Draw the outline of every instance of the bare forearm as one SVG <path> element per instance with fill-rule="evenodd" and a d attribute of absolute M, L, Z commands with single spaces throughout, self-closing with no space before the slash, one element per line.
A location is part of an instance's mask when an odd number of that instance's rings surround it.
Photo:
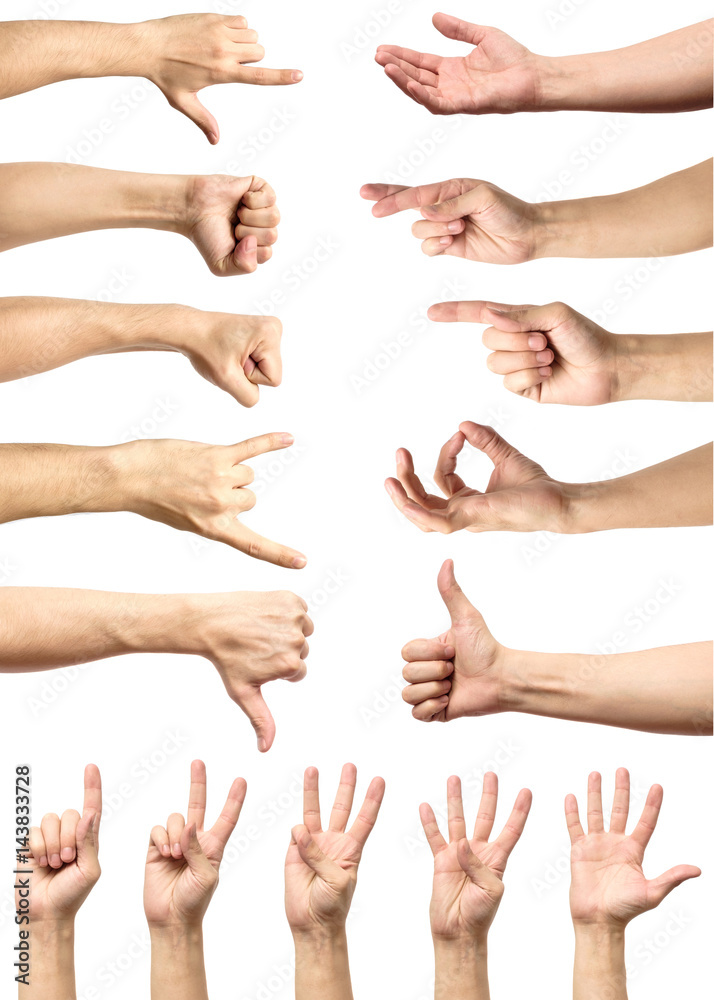
<path fill-rule="evenodd" d="M 547 203 L 535 206 L 537 235 L 535 257 L 566 257 L 601 258 L 650 256 L 654 257 L 675 255 L 712 246 L 712 161 L 708 160 L 635 189 L 612 195 Z"/>
<path fill-rule="evenodd" d="M 620 335 L 615 338 L 615 396 L 616 400 L 635 399 L 648 399 L 704 402 L 712 400 L 712 333 L 683 333 L 668 335 Z"/>
<path fill-rule="evenodd" d="M 186 205 L 186 187 L 189 179 L 175 175 L 144 174 L 59 163 L 11 163 L 0 165 L 0 250 L 67 235 L 107 228 L 151 228 L 180 233 Z"/>
<path fill-rule="evenodd" d="M 624 929 L 612 928 L 605 925 L 589 925 L 575 928 L 575 956 L 573 982 L 573 1000 L 627 1000 Z"/>
<path fill-rule="evenodd" d="M 295 977 L 295 1000 L 353 1000 L 346 934 L 342 933 L 329 934 L 295 935 L 296 970 Z"/>
<path fill-rule="evenodd" d="M 29 950 L 29 985 L 18 982 L 18 999 L 23 1000 L 75 1000 L 76 994 L 74 956 L 74 921 L 55 922 L 51 921 L 32 921 L 30 925 Z"/>
<path fill-rule="evenodd" d="M 638 112 L 673 112 L 703 109 L 712 106 L 712 21 L 708 20 L 618 50 L 553 58 L 539 57 L 540 110 L 580 110 Z"/>
<path fill-rule="evenodd" d="M 151 928 L 151 1000 L 208 1000 L 208 996 L 204 958 L 202 927 L 172 927 L 159 929 Z"/>
<path fill-rule="evenodd" d="M 712 731 L 712 644 L 708 641 L 633 652 L 586 654 L 560 654 L 508 651 L 506 656 L 503 705 L 506 710 L 569 720 L 602 724 L 664 734 L 709 735 Z"/>
<path fill-rule="evenodd" d="M 463 941 L 434 942 L 435 960 L 435 1000 L 489 1000 L 490 996 L 488 977 L 486 940 L 480 941 L 470 939 Z"/>
<path fill-rule="evenodd" d="M 192 641 L 192 624 L 199 616 L 193 605 L 193 595 L 146 595 L 70 589 L 40 588 L 1 588 L 0 593 L 0 672 L 42 670 L 84 663 L 134 652 L 198 652 Z M 204 599 L 199 594 L 197 607 Z"/>
<path fill-rule="evenodd" d="M 633 527 L 666 527 L 708 525 L 712 523 L 712 444 L 707 444 L 658 464 L 612 480 L 574 486 L 570 489 L 569 510 L 564 529 L 567 534 Z"/>
<path fill-rule="evenodd" d="M 78 78 L 144 75 L 141 38 L 137 25 L 81 21 L 32 20 L 3 22 L 0 26 L 0 98 L 5 98 L 56 82 Z"/>
<path fill-rule="evenodd" d="M 193 329 L 204 326 L 213 314 L 178 305 L 136 305 L 41 297 L 10 297 L 0 299 L 0 381 L 8 381 L 47 371 L 86 357 L 117 352 L 147 350 L 179 350 Z"/>

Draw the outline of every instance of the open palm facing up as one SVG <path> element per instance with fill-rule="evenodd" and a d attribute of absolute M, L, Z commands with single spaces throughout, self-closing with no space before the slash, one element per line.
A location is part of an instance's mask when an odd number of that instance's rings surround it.
<path fill-rule="evenodd" d="M 508 859 L 523 831 L 533 798 L 527 788 L 519 792 L 509 819 L 496 839 L 489 841 L 495 820 L 498 797 L 498 778 L 490 771 L 484 777 L 481 799 L 472 837 L 467 836 L 460 779 L 456 776 L 449 777 L 447 785 L 448 823 L 448 842 L 441 832 L 432 807 L 425 803 L 420 806 L 420 816 L 426 837 L 434 857 L 434 876 L 430 912 L 432 935 L 437 940 L 485 937 L 498 909 L 504 891 L 503 877 Z"/>
<path fill-rule="evenodd" d="M 207 789 L 205 763 L 197 760 L 192 763 L 189 802 L 186 818 L 176 813 L 169 816 L 166 827 L 157 826 L 152 829 L 145 870 L 144 907 L 148 923 L 152 926 L 197 925 L 201 923 L 218 883 L 220 865 L 226 845 L 236 826 L 246 794 L 246 781 L 240 777 L 234 780 L 220 816 L 209 831 L 204 828 Z"/>
<path fill-rule="evenodd" d="M 443 57 L 391 45 L 379 45 L 375 59 L 384 68 L 387 76 L 408 96 L 434 114 L 459 114 L 509 113 L 536 109 L 538 94 L 537 58 L 524 46 L 499 29 L 474 24 L 443 13 L 436 13 L 432 19 L 434 26 L 443 36 L 475 46 L 469 53 L 456 57 Z"/>
<path fill-rule="evenodd" d="M 448 533 L 463 529 L 474 531 L 504 530 L 513 531 L 562 530 L 561 523 L 567 508 L 567 491 L 564 484 L 551 478 L 540 465 L 523 455 L 501 437 L 493 428 L 468 421 L 460 424 L 459 429 L 441 448 L 433 480 L 445 497 L 440 497 L 427 492 L 415 472 L 411 453 L 402 447 L 397 453 L 397 478 L 386 479 L 385 487 L 396 507 L 424 532 L 436 531 Z M 457 459 L 467 441 L 491 460 L 494 468 L 484 492 L 469 487 L 456 472 Z"/>
<path fill-rule="evenodd" d="M 646 879 L 642 867 L 645 850 L 654 831 L 663 799 L 662 787 L 654 784 L 650 789 L 641 816 L 630 835 L 626 834 L 630 794 L 630 777 L 625 767 L 616 772 L 616 784 L 609 830 L 605 830 L 602 810 L 601 775 L 595 771 L 589 776 L 587 806 L 587 834 L 582 827 L 575 795 L 567 795 L 565 802 L 565 812 L 571 843 L 571 879 L 570 904 L 574 924 L 599 924 L 623 927 L 636 916 L 657 906 L 676 887 L 686 880 L 701 875 L 700 869 L 687 865 L 678 865 L 654 879 Z"/>
<path fill-rule="evenodd" d="M 347 824 L 352 810 L 357 776 L 356 766 L 347 763 L 342 770 L 340 782 L 327 829 L 322 829 L 319 799 L 318 772 L 314 767 L 307 768 L 304 778 L 304 793 L 303 824 L 293 828 L 285 866 L 285 896 L 286 914 L 293 933 L 310 932 L 317 929 L 338 930 L 344 927 L 356 884 L 358 869 L 364 847 L 376 821 L 384 794 L 385 784 L 382 778 L 376 777 L 371 782 L 361 808 L 348 831 Z"/>
<path fill-rule="evenodd" d="M 39 827 L 31 827 L 29 840 L 32 886 L 30 897 L 30 920 L 60 922 L 72 920 L 98 880 L 101 873 L 98 857 L 98 845 L 102 806 L 101 776 L 96 765 L 87 765 L 84 775 L 84 802 L 82 816 L 75 810 L 66 810 L 60 818 L 55 812 L 44 816 Z"/>

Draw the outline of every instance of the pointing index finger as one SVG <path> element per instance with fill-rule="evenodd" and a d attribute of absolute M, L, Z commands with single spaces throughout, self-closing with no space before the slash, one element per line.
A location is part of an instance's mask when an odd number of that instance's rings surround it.
<path fill-rule="evenodd" d="M 194 822 L 198 830 L 203 830 L 205 816 L 207 789 L 206 768 L 204 762 L 200 760 L 194 760 L 191 765 L 191 776 L 188 807 L 187 812 L 187 822 L 190 826 Z"/>

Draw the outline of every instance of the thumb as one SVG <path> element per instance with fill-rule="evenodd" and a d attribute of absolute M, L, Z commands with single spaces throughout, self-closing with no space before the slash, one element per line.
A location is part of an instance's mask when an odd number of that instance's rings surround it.
<path fill-rule="evenodd" d="M 678 865 L 664 873 L 655 879 L 648 881 L 648 896 L 652 901 L 652 907 L 658 906 L 669 893 L 683 882 L 701 876 L 701 871 L 698 867 L 687 865 Z"/>
<path fill-rule="evenodd" d="M 202 130 L 212 145 L 218 144 L 219 139 L 219 128 L 216 120 L 212 114 L 203 106 L 196 93 L 192 92 L 180 92 L 172 95 L 166 94 L 167 99 L 172 107 L 184 114 Z"/>
<path fill-rule="evenodd" d="M 215 870 L 205 855 L 198 839 L 196 822 L 184 827 L 180 840 L 182 855 L 192 872 L 201 876 L 211 875 L 211 877 L 215 874 Z"/>
<path fill-rule="evenodd" d="M 260 688 L 248 688 L 238 693 L 236 700 L 243 711 L 248 717 L 256 733 L 259 752 L 267 752 L 272 745 L 275 737 L 276 727 L 272 716 L 263 698 Z"/>
<path fill-rule="evenodd" d="M 300 825 L 293 828 L 292 835 L 302 860 L 318 877 L 331 884 L 335 884 L 338 875 L 344 872 L 338 865 L 323 852 L 304 825 Z"/>
<path fill-rule="evenodd" d="M 246 236 L 238 241 L 232 255 L 232 261 L 238 273 L 250 273 L 256 270 L 257 266 L 257 254 L 258 246 L 256 236 Z"/>
<path fill-rule="evenodd" d="M 490 895 L 500 894 L 495 883 L 501 881 L 472 851 L 468 841 L 465 837 L 457 845 L 457 858 L 462 869 L 472 882 Z"/>
<path fill-rule="evenodd" d="M 468 617 L 472 617 L 475 609 L 463 592 L 455 578 L 453 560 L 447 559 L 443 564 L 438 575 L 437 582 L 441 596 L 450 614 L 453 625 Z"/>
<path fill-rule="evenodd" d="M 474 24 L 453 16 L 440 13 L 433 15 L 432 24 L 443 35 L 448 38 L 476 45 L 482 42 L 487 32 L 487 27 Z"/>

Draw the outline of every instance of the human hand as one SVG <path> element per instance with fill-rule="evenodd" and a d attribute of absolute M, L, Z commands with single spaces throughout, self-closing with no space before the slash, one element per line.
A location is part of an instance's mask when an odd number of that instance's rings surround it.
<path fill-rule="evenodd" d="M 491 634 L 480 613 L 469 601 L 455 580 L 453 560 L 446 560 L 440 570 L 437 581 L 440 593 L 451 617 L 451 626 L 435 639 L 412 639 L 401 651 L 406 664 L 402 675 L 409 683 L 401 694 L 405 702 L 413 706 L 412 714 L 417 720 L 447 722 L 457 718 L 497 713 L 503 710 L 504 664 L 508 652 Z"/>
<path fill-rule="evenodd" d="M 519 199 L 488 182 L 463 178 L 416 187 L 382 184 L 366 184 L 359 191 L 364 199 L 376 202 L 371 213 L 377 218 L 383 218 L 407 209 L 419 209 L 423 218 L 412 225 L 412 234 L 422 241 L 422 251 L 429 256 L 446 254 L 470 260 L 498 264 L 516 264 L 536 257 L 540 222 L 537 207 Z"/>
<path fill-rule="evenodd" d="M 262 684 L 281 679 L 297 682 L 304 678 L 307 670 L 305 660 L 309 652 L 307 638 L 312 634 L 314 626 L 307 613 L 307 604 L 303 599 L 287 591 L 261 593 L 240 592 L 215 595 L 191 595 L 189 608 L 182 629 L 179 650 L 204 656 L 212 662 L 218 671 L 229 695 L 247 715 L 256 733 L 259 752 L 270 750 L 275 737 L 275 723 L 262 695 Z"/>
<path fill-rule="evenodd" d="M 423 531 L 438 531 L 444 533 L 465 529 L 476 532 L 491 530 L 530 531 L 545 530 L 564 531 L 569 499 L 567 485 L 551 478 L 540 465 L 527 458 L 510 445 L 492 428 L 468 421 L 460 424 L 459 430 L 441 449 L 434 476 L 435 482 L 447 499 L 427 493 L 416 474 L 411 453 L 403 448 L 397 451 L 397 478 L 386 479 L 385 486 L 395 506 Z M 468 487 L 456 472 L 457 459 L 466 441 L 485 454 L 495 464 L 485 492 Z"/>
<path fill-rule="evenodd" d="M 159 87 L 171 106 L 184 114 L 200 128 L 212 144 L 219 142 L 219 128 L 215 118 L 201 103 L 197 95 L 203 88 L 217 84 L 238 83 L 274 86 L 299 83 L 304 75 L 298 70 L 279 70 L 252 68 L 250 64 L 261 61 L 265 54 L 263 46 L 259 45 L 257 32 L 248 28 L 246 17 L 206 13 L 178 15 L 147 21 L 135 26 L 145 53 L 146 76 Z"/>
<path fill-rule="evenodd" d="M 537 110 L 539 102 L 539 80 L 538 57 L 499 29 L 477 25 L 446 14 L 436 13 L 432 20 L 435 27 L 443 36 L 475 46 L 466 56 L 442 57 L 389 45 L 379 45 L 375 58 L 390 79 L 408 96 L 434 114 L 459 114 L 507 113 Z"/>
<path fill-rule="evenodd" d="M 686 880 L 701 875 L 700 869 L 689 865 L 678 865 L 653 880 L 646 879 L 642 869 L 645 850 L 654 831 L 662 804 L 663 790 L 658 784 L 650 788 L 641 817 L 630 835 L 626 834 L 630 792 L 629 772 L 621 767 L 616 774 L 616 784 L 609 831 L 604 828 L 601 794 L 601 775 L 596 772 L 590 774 L 588 784 L 588 833 L 583 832 L 576 797 L 570 793 L 565 800 L 566 820 L 571 842 L 571 876 L 570 905 L 573 922 L 577 925 L 610 925 L 621 928 L 638 915 L 657 906 L 676 887 Z"/>
<path fill-rule="evenodd" d="M 313 767 L 306 769 L 304 781 L 304 823 L 293 828 L 285 866 L 285 901 L 287 918 L 294 935 L 341 932 L 344 928 L 356 884 L 358 868 L 364 847 L 377 819 L 385 788 L 384 779 L 377 777 L 370 784 L 362 807 L 348 832 L 346 826 L 352 809 L 357 773 L 354 765 L 346 764 L 342 770 L 340 782 L 330 818 L 328 830 L 323 831 L 321 826 L 317 769 Z"/>
<path fill-rule="evenodd" d="M 294 442 L 290 434 L 273 433 L 259 436 L 231 446 L 216 446 L 176 440 L 139 440 L 116 446 L 114 453 L 120 481 L 121 503 L 113 504 L 114 509 L 125 509 L 181 530 L 191 531 L 210 539 L 223 542 L 255 558 L 290 568 L 304 568 L 307 559 L 299 552 L 266 539 L 247 528 L 235 518 L 256 506 L 256 495 L 246 487 L 255 479 L 252 469 L 241 464 L 246 460 L 268 452 L 289 447 Z"/>
<path fill-rule="evenodd" d="M 490 324 L 483 334 L 483 344 L 492 350 L 487 360 L 489 370 L 504 376 L 503 386 L 510 391 L 538 402 L 574 405 L 597 405 L 611 402 L 617 398 L 617 337 L 563 303 L 553 303 L 543 306 L 518 306 L 480 301 L 468 302 L 443 302 L 429 307 L 428 318 L 442 322 L 466 322 Z"/>
<path fill-rule="evenodd" d="M 168 817 L 166 827 L 156 826 L 152 829 L 146 863 L 144 890 L 144 909 L 150 927 L 163 928 L 174 925 L 192 926 L 200 925 L 218 884 L 220 865 L 226 845 L 236 826 L 244 801 L 247 787 L 244 779 L 238 778 L 234 781 L 220 816 L 210 830 L 204 830 L 206 803 L 206 769 L 203 761 L 195 760 L 191 766 L 191 782 L 187 818 L 175 813 Z"/>
<path fill-rule="evenodd" d="M 434 877 L 430 911 L 431 930 L 435 941 L 453 941 L 459 939 L 485 938 L 499 906 L 504 891 L 503 877 L 508 858 L 521 836 L 531 807 L 532 795 L 527 788 L 519 792 L 509 819 L 496 839 L 489 842 L 495 818 L 498 798 L 498 777 L 492 772 L 487 772 L 484 777 L 481 799 L 472 838 L 467 838 L 460 779 L 455 775 L 448 779 L 447 792 L 449 840 L 445 839 L 440 830 L 432 807 L 424 802 L 420 807 L 420 819 L 434 858 Z"/>
<path fill-rule="evenodd" d="M 237 177 L 226 175 L 192 176 L 185 183 L 183 211 L 178 223 L 179 231 L 194 243 L 214 275 L 221 276 L 240 275 L 255 271 L 258 265 L 266 262 L 272 255 L 272 246 L 277 240 L 277 226 L 280 220 L 275 193 L 267 182 L 257 176 Z"/>
<path fill-rule="evenodd" d="M 281 384 L 282 366 L 280 351 L 282 324 L 277 317 L 198 312 L 198 323 L 189 325 L 187 336 L 178 336 L 181 342 L 180 349 L 200 375 L 232 396 L 243 406 L 251 407 L 258 402 L 260 385 L 275 387 Z"/>
<path fill-rule="evenodd" d="M 71 923 L 102 873 L 98 858 L 98 844 L 102 807 L 101 777 L 96 765 L 87 765 L 84 774 L 84 802 L 82 816 L 75 810 L 66 810 L 61 817 L 53 813 L 44 816 L 39 827 L 32 827 L 29 836 L 31 883 L 29 917 L 34 922 Z"/>

